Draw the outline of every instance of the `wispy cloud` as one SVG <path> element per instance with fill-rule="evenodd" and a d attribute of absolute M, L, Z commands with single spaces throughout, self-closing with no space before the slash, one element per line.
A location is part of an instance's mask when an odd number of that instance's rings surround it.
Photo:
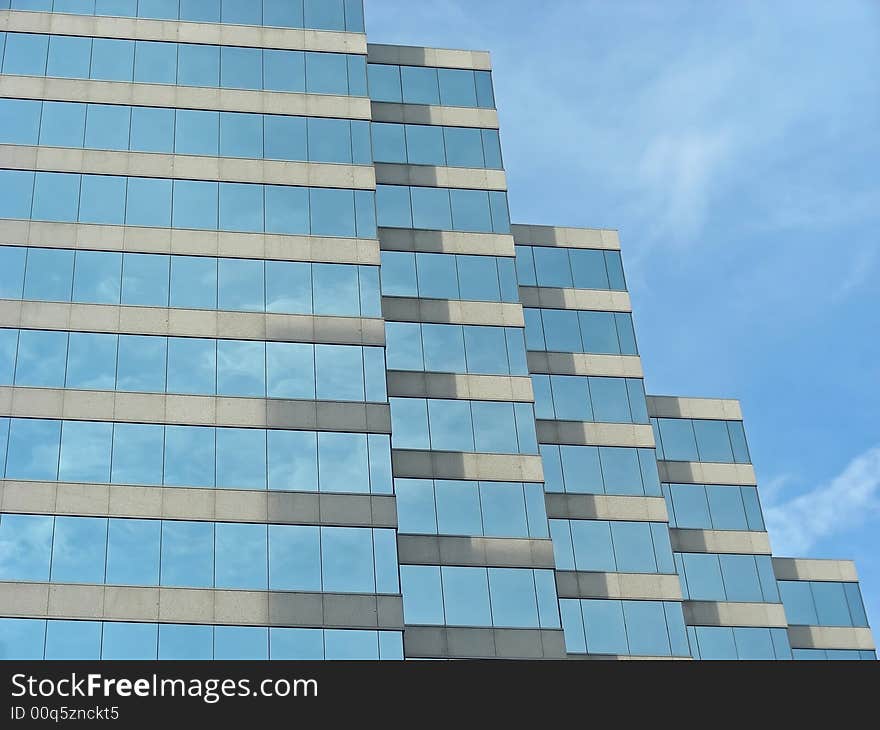
<path fill-rule="evenodd" d="M 820 540 L 854 529 L 876 518 L 880 513 L 880 445 L 853 459 L 841 473 L 829 482 L 784 502 L 765 507 L 765 514 L 776 552 L 780 554 L 797 555 L 807 554 Z"/>

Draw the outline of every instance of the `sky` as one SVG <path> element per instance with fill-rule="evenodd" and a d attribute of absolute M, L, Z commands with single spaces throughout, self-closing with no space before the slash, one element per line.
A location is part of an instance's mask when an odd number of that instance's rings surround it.
<path fill-rule="evenodd" d="M 370 42 L 491 50 L 513 222 L 619 229 L 649 394 L 740 398 L 775 555 L 856 559 L 872 624 L 880 630 L 880 189 L 880 2 L 873 0 L 529 0 L 365 0 Z"/>

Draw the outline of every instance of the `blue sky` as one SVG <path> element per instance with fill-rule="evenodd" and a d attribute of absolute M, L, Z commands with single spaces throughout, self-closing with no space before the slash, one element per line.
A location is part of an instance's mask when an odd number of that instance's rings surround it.
<path fill-rule="evenodd" d="M 543 0 L 365 0 L 370 41 L 491 50 L 514 222 L 620 229 L 649 393 L 740 398 L 776 554 L 856 558 L 874 627 L 880 628 L 880 187 L 880 4 L 873 0 Z"/>

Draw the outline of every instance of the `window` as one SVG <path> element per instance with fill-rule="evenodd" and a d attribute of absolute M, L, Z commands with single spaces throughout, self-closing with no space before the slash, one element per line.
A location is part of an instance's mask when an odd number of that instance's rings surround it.
<path fill-rule="evenodd" d="M 697 554 L 683 553 L 675 556 L 682 582 L 683 594 L 693 600 L 744 602 L 761 602 L 776 603 L 780 601 L 769 556 Z"/>
<path fill-rule="evenodd" d="M 371 97 L 376 101 L 431 105 L 495 108 L 490 72 L 477 72 L 465 70 L 369 64 Z"/>
<path fill-rule="evenodd" d="M 306 53 L 295 51 L 177 43 L 38 35 L 22 33 L 7 33 L 3 73 L 36 76 L 56 76 L 115 81 L 132 81 L 221 88 L 289 91 L 366 96 L 366 65 L 363 56 L 332 53 Z M 177 13 L 141 7 L 140 17 L 177 19 Z M 266 20 L 270 21 L 279 14 L 270 7 L 270 0 L 266 0 Z M 165 0 L 143 0 L 143 4 L 154 4 Z M 272 6 L 281 0 L 271 0 Z"/>
<path fill-rule="evenodd" d="M 118 338 L 114 335 L 102 335 L 71 331 L 67 351 L 67 378 L 65 382 L 65 388 L 82 388 L 86 390 L 113 390 L 116 385 L 116 355 Z"/>
<path fill-rule="evenodd" d="M 620 252 L 584 249 L 573 249 L 517 245 L 516 250 L 518 266 L 519 284 L 526 286 L 532 286 L 602 290 L 617 290 L 622 291 L 626 290 Z M 493 142 L 493 147 L 500 159 L 500 154 Z"/>
<path fill-rule="evenodd" d="M 498 202 L 489 202 L 501 200 L 495 195 L 482 191 L 453 189 L 448 191 L 432 188 L 413 188 L 379 185 L 377 191 L 378 222 L 380 226 L 406 228 L 422 226 L 433 229 L 493 233 L 509 233 L 509 221 L 502 211 L 506 211 L 506 201 L 502 207 Z M 451 208 L 446 208 L 445 192 L 449 193 Z M 434 206 L 429 208 L 428 201 Z"/>
<path fill-rule="evenodd" d="M 691 646 L 694 658 L 706 660 L 792 660 L 792 651 L 788 642 L 786 629 L 711 627 L 701 627 L 688 628 L 691 638 Z"/>
<path fill-rule="evenodd" d="M 646 402 L 641 379 L 605 378 L 601 377 L 532 375 L 536 396 L 536 409 L 540 418 L 549 419 L 603 422 L 608 423 L 647 423 Z"/>
<path fill-rule="evenodd" d="M 680 603 L 647 601 L 587 600 L 566 600 L 560 602 L 566 646 L 569 653 L 647 656 L 689 656 L 689 650 Z"/>
<path fill-rule="evenodd" d="M 550 520 L 550 526 L 556 553 L 556 561 L 558 569 L 593 572 L 650 573 L 661 572 L 671 574 L 675 572 L 668 532 L 665 525 L 660 523 L 616 522 L 577 520 Z"/>
<path fill-rule="evenodd" d="M 637 355 L 637 351 L 631 314 L 623 313 L 526 309 L 526 336 L 530 349 L 558 352 L 582 352 L 594 354 L 610 354 Z"/>
<path fill-rule="evenodd" d="M 18 660 L 37 659 L 149 659 L 176 660 L 210 660 L 214 658 L 296 660 L 346 659 L 351 660 L 403 660 L 402 636 L 400 632 L 384 631 L 301 629 L 198 625 L 16 619 L 0 619 L 0 644 L 4 659 Z"/>
<path fill-rule="evenodd" d="M 857 627 L 867 627 L 868 623 L 858 583 L 779 581 L 778 586 L 790 625 Z"/>
<path fill-rule="evenodd" d="M 633 449 L 610 447 L 563 446 L 541 445 L 541 453 L 544 464 L 547 492 L 660 496 L 661 492 L 654 451 L 650 449 Z"/>
<path fill-rule="evenodd" d="M 742 422 L 738 421 L 721 421 L 678 419 L 661 419 L 652 419 L 655 426 L 655 434 L 662 459 L 673 461 L 683 461 L 719 463 L 750 463 Z"/>

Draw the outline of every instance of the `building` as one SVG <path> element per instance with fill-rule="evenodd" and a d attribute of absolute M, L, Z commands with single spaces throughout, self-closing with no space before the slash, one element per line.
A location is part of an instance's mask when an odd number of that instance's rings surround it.
<path fill-rule="evenodd" d="M 876 658 L 852 563 L 772 558 L 737 402 L 646 396 L 616 232 L 510 225 L 488 54 L 367 44 L 361 0 L 0 0 L 0 551 L 0 655 L 9 658 L 743 658 Z"/>

